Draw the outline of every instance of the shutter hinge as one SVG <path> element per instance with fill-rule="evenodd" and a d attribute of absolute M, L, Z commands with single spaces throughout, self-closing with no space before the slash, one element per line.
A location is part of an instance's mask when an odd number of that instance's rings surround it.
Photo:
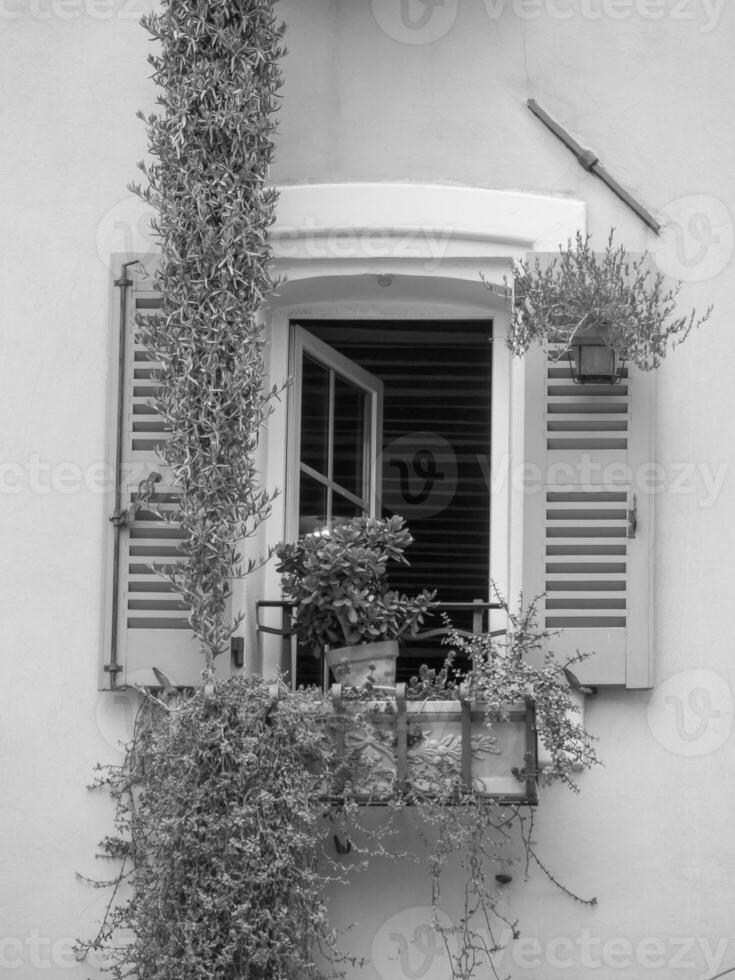
<path fill-rule="evenodd" d="M 627 538 L 632 539 L 636 537 L 637 525 L 637 509 L 636 496 L 633 494 L 632 508 L 627 511 Z"/>
<path fill-rule="evenodd" d="M 161 482 L 162 476 L 157 471 L 153 471 L 139 482 L 136 496 L 129 507 L 124 509 L 117 508 L 108 519 L 117 528 L 126 526 L 135 519 L 138 510 L 142 509 L 149 503 L 156 500 L 156 485 Z"/>

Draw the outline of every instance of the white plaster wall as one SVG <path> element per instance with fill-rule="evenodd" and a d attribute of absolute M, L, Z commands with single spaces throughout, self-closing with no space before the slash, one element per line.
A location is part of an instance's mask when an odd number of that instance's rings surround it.
<path fill-rule="evenodd" d="M 90 934 L 103 908 L 104 894 L 75 879 L 75 873 L 104 877 L 108 870 L 95 856 L 97 842 L 110 830 L 111 807 L 104 795 L 88 792 L 95 762 L 119 759 L 115 746 L 125 727 L 126 705 L 96 692 L 100 642 L 103 540 L 107 523 L 103 494 L 106 430 L 105 419 L 111 287 L 108 252 L 123 248 L 134 233 L 126 186 L 145 151 L 145 135 L 134 110 L 152 104 L 146 44 L 135 13 L 101 20 L 82 4 L 77 18 L 66 20 L 58 15 L 76 8 L 6 3 L 0 15 L 3 151 L 0 210 L 3 228 L 3 260 L 0 298 L 0 456 L 3 468 L 0 501 L 0 635 L 4 679 L 0 696 L 0 749 L 4 796 L 0 812 L 0 972 L 16 977 L 98 975 L 96 970 L 74 964 L 67 939 Z"/>
<path fill-rule="evenodd" d="M 735 531 L 730 420 L 735 412 L 730 326 L 735 157 L 730 105 L 734 74 L 735 13 L 731 7 L 691 1 L 579 0 L 520 4 L 461 0 L 436 9 L 448 29 L 423 45 L 396 20 L 397 0 L 282 0 L 280 9 L 290 26 L 278 158 L 272 175 L 279 183 L 349 180 L 453 183 L 569 195 L 587 201 L 589 230 L 601 237 L 613 224 L 630 249 L 654 249 L 662 265 L 684 276 L 683 303 L 717 306 L 712 320 L 659 371 L 657 443 L 668 490 L 657 497 L 656 673 L 658 692 L 603 691 L 588 707 L 588 724 L 598 737 L 606 768 L 583 777 L 581 797 L 545 794 L 536 822 L 540 850 L 570 886 L 600 899 L 594 910 L 577 906 L 555 893 L 536 872 L 527 888 L 509 885 L 514 910 L 539 948 L 505 964 L 513 977 L 709 977 L 734 964 L 731 812 L 733 662 L 730 617 Z M 150 107 L 154 96 L 145 59 L 149 44 L 129 0 L 3 0 L 0 29 L 4 147 L 0 185 L 5 249 L 0 293 L 1 637 L 4 667 L 0 721 L 4 798 L 0 818 L 0 969 L 21 977 L 95 975 L 72 964 L 61 940 L 90 932 L 103 898 L 74 875 L 105 871 L 93 858 L 95 842 L 109 830 L 109 804 L 86 790 L 96 761 L 112 760 L 130 707 L 119 697 L 97 694 L 105 512 L 96 466 L 104 461 L 110 289 L 109 253 L 147 246 L 146 229 L 125 188 L 146 145 L 135 109 Z M 539 124 L 524 105 L 533 96 L 655 213 L 672 217 L 662 237 L 653 236 Z M 365 954 L 389 916 L 426 904 L 392 873 L 340 898 L 345 916 L 363 919 L 352 941 Z M 582 937 L 588 929 L 589 953 L 577 946 L 570 966 L 550 963 L 551 940 Z M 403 977 L 372 965 L 362 974 L 369 980 Z M 378 902 L 366 913 L 359 900 L 370 894 Z M 407 0 L 413 16 L 421 14 L 419 0 Z M 723 483 L 710 493 L 704 479 Z"/>

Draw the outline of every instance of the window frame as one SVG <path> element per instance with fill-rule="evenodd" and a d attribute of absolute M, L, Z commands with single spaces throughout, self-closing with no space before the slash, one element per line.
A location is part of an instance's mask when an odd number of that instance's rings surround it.
<path fill-rule="evenodd" d="M 499 590 L 513 600 L 521 594 L 523 578 L 525 362 L 511 357 L 505 345 L 508 312 L 502 285 L 510 279 L 512 262 L 526 257 L 529 251 L 555 251 L 559 242 L 586 230 L 586 205 L 572 198 L 463 186 L 355 182 L 343 184 L 282 185 L 279 189 L 277 217 L 271 233 L 275 275 L 282 281 L 263 314 L 269 322 L 269 382 L 276 387 L 286 384 L 290 374 L 289 320 L 310 319 L 428 318 L 494 319 L 491 455 L 490 573 Z M 258 464 L 268 491 L 279 491 L 270 517 L 253 544 L 253 554 L 262 554 L 284 540 L 287 530 L 284 490 L 287 486 L 288 426 L 287 393 L 279 400 L 260 443 Z M 271 560 L 245 585 L 235 587 L 234 601 L 251 608 L 254 600 L 279 597 L 280 579 Z M 264 676 L 274 676 L 280 662 L 281 647 L 276 637 L 259 634 L 259 664 Z M 489 292 L 479 277 L 497 288 Z"/>
<path fill-rule="evenodd" d="M 293 321 L 290 325 L 290 389 L 288 393 L 288 455 L 286 463 L 286 496 L 285 539 L 293 542 L 298 536 L 299 504 L 302 463 L 299 452 L 301 444 L 302 362 L 304 355 L 310 355 L 332 372 L 348 380 L 367 394 L 369 401 L 364 438 L 364 452 L 370 468 L 364 479 L 364 498 L 369 516 L 375 516 L 380 482 L 380 449 L 378 437 L 382 427 L 382 383 L 367 372 Z M 333 491 L 339 486 L 328 473 L 326 486 Z"/>
<path fill-rule="evenodd" d="M 276 407 L 267 431 L 267 479 L 269 489 L 286 488 L 275 500 L 270 520 L 266 523 L 267 547 L 273 548 L 281 540 L 296 540 L 293 474 L 298 450 L 298 424 L 293 420 L 300 404 L 300 390 L 295 383 L 294 370 L 297 347 L 290 339 L 299 320 L 434 320 L 493 320 L 493 352 L 491 374 L 490 486 L 487 491 L 490 511 L 489 554 L 490 579 L 504 595 L 519 596 L 522 584 L 523 485 L 515 477 L 523 449 L 524 369 L 522 359 L 512 358 L 505 343 L 508 317 L 501 308 L 490 309 L 474 283 L 467 283 L 466 300 L 440 304 L 441 291 L 427 282 L 429 296 L 413 301 L 392 301 L 378 296 L 373 300 L 316 301 L 285 306 L 274 311 L 270 318 L 269 367 L 271 378 L 288 382 L 285 394 Z M 280 596 L 280 579 L 270 562 L 266 568 L 262 589 L 264 599 Z M 261 638 L 264 666 L 281 656 L 276 639 L 264 634 Z M 491 627 L 504 625 L 499 614 L 492 613 Z"/>

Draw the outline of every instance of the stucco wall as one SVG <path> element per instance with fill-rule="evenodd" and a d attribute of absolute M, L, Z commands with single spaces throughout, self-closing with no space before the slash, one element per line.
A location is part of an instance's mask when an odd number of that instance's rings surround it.
<path fill-rule="evenodd" d="M 735 11 L 719 3 L 582 0 L 518 4 L 461 0 L 437 6 L 423 34 L 402 24 L 397 0 L 287 0 L 280 8 L 290 27 L 275 182 L 288 183 L 358 180 L 465 184 L 572 196 L 586 201 L 590 231 L 602 237 L 613 224 L 630 249 L 653 249 L 663 268 L 684 278 L 683 303 L 717 306 L 713 318 L 659 372 L 657 446 L 664 484 L 656 504 L 656 692 L 603 691 L 588 704 L 588 722 L 607 767 L 584 777 L 579 799 L 555 791 L 544 796 L 537 818 L 539 849 L 575 890 L 600 897 L 596 909 L 581 908 L 554 892 L 537 872 L 527 888 L 509 885 L 515 914 L 540 946 L 504 963 L 513 977 L 708 977 L 734 964 L 731 808 L 733 666 L 729 598 L 735 580 L 732 455 L 728 429 L 735 407 L 729 313 L 732 302 L 732 212 L 735 205 L 735 143 L 728 110 L 735 70 Z M 125 0 L 5 0 L 0 11 L 5 141 L 2 168 L 4 243 L 0 360 L 2 497 L 0 602 L 5 670 L 0 715 L 4 800 L 0 816 L 0 969 L 23 977 L 94 974 L 72 962 L 63 939 L 89 933 L 105 899 L 74 876 L 105 871 L 93 858 L 95 842 L 109 830 L 109 804 L 86 790 L 95 762 L 114 759 L 130 708 L 123 696 L 97 694 L 104 534 L 105 415 L 111 294 L 108 254 L 149 245 L 145 223 L 125 187 L 146 147 L 135 109 L 152 107 L 146 37 L 135 20 L 143 9 Z M 346 917 L 363 917 L 353 941 L 369 956 L 375 934 L 409 926 L 409 911 L 425 905 L 418 892 L 386 886 L 376 877 L 340 899 Z M 524 105 L 533 96 L 653 212 L 670 219 L 660 239 L 648 231 L 540 125 Z M 379 963 L 362 974 L 371 980 L 411 975 Z M 366 917 L 358 903 L 369 894 L 379 900 Z M 408 0 L 408 13 L 418 20 L 424 5 Z M 438 960 L 422 976 L 440 977 Z"/>

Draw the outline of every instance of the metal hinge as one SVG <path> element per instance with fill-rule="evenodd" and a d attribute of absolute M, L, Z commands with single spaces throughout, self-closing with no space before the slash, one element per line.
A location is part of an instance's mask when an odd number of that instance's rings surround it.
<path fill-rule="evenodd" d="M 632 500 L 632 508 L 627 511 L 627 538 L 632 539 L 636 537 L 637 525 L 637 508 L 636 497 L 634 493 Z"/>
<path fill-rule="evenodd" d="M 136 496 L 128 508 L 115 510 L 108 519 L 117 528 L 128 526 L 136 517 L 138 510 L 143 509 L 147 504 L 156 500 L 156 485 L 161 482 L 162 476 L 157 471 L 153 471 L 139 482 Z"/>

